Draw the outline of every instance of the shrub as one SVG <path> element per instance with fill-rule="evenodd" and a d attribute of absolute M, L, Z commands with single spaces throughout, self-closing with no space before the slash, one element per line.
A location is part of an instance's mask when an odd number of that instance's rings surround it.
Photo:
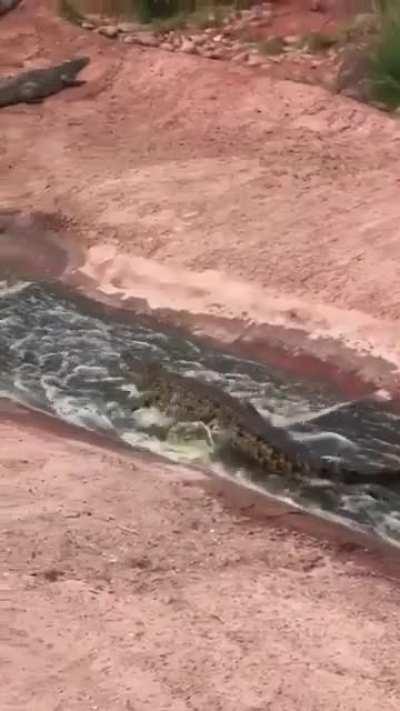
<path fill-rule="evenodd" d="M 390 3 L 386 0 L 385 9 L 381 19 L 381 25 L 377 41 L 371 52 L 370 71 L 370 84 L 371 98 L 383 104 L 389 108 L 394 109 L 400 106 L 400 10 L 394 11 Z"/>

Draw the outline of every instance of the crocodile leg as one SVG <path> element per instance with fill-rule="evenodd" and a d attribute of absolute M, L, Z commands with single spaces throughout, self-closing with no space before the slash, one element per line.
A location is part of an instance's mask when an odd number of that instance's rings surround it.
<path fill-rule="evenodd" d="M 39 97 L 33 97 L 31 98 L 27 98 L 23 101 L 28 104 L 38 104 L 43 103 L 44 99 L 45 98 Z"/>
<path fill-rule="evenodd" d="M 63 75 L 62 74 L 61 79 L 63 83 L 66 87 L 78 87 L 85 84 L 86 82 L 87 81 L 76 79 L 78 78 L 70 77 L 67 75 Z"/>

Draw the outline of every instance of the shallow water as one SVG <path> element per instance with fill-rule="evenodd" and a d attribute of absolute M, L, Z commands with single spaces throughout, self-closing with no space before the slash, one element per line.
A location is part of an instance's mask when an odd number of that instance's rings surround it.
<path fill-rule="evenodd" d="M 121 354 L 127 351 L 136 358 L 155 358 L 177 372 L 211 382 L 235 396 L 249 399 L 266 419 L 285 428 L 293 439 L 314 458 L 340 461 L 363 472 L 375 472 L 384 467 L 400 469 L 399 415 L 386 406 L 367 400 L 346 402 L 326 386 L 303 382 L 278 369 L 227 354 L 133 319 L 130 325 L 103 313 L 101 309 L 77 297 L 64 295 L 57 287 L 42 283 L 17 282 L 12 287 L 3 282 L 0 286 L 0 389 L 3 395 L 89 430 L 104 432 L 112 438 L 162 454 L 176 461 L 196 460 L 209 463 L 212 452 L 204 439 L 196 436 L 187 442 L 171 439 L 162 442 L 155 432 L 160 423 L 158 412 L 131 413 L 139 394 L 121 366 Z M 361 529 L 370 530 L 394 542 L 400 541 L 400 486 L 386 487 L 371 484 L 344 485 L 316 479 L 301 484 L 281 477 L 231 469 L 230 474 L 267 491 L 280 498 Z M 219 473 L 228 474 L 220 465 L 213 465 Z"/>

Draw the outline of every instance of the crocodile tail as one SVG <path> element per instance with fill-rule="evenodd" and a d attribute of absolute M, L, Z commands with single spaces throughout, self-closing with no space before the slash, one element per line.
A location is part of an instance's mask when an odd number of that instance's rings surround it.
<path fill-rule="evenodd" d="M 400 470 L 396 469 L 382 469 L 375 472 L 369 473 L 353 468 L 347 467 L 340 464 L 336 464 L 333 466 L 325 465 L 319 468 L 319 473 L 321 477 L 332 478 L 341 483 L 349 485 L 362 484 L 375 484 L 386 485 L 396 483 L 400 483 Z"/>

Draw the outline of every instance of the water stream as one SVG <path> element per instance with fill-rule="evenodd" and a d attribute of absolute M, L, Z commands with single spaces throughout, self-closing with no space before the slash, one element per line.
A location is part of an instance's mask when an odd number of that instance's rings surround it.
<path fill-rule="evenodd" d="M 149 412 L 134 416 L 132 411 L 139 394 L 121 365 L 121 354 L 128 352 L 137 358 L 158 360 L 177 372 L 213 383 L 236 397 L 249 399 L 265 418 L 287 429 L 294 441 L 309 449 L 313 457 L 339 460 L 364 472 L 374 473 L 385 467 L 400 469 L 399 415 L 388 407 L 371 400 L 345 401 L 328 387 L 292 377 L 276 368 L 239 358 L 137 320 L 127 322 L 105 313 L 88 301 L 64 292 L 54 284 L 20 281 L 12 284 L 0 281 L 0 394 L 89 430 L 102 432 L 111 438 L 158 453 L 176 461 L 202 461 L 214 467 L 219 474 L 229 475 L 221 466 L 210 463 L 209 452 L 204 442 L 161 441 L 155 432 L 157 413 Z M 265 473 L 262 477 L 236 467 L 229 474 L 304 508 L 362 530 L 370 531 L 395 543 L 400 542 L 400 484 L 387 487 L 376 484 L 343 485 L 320 479 L 311 479 L 301 484 Z"/>

